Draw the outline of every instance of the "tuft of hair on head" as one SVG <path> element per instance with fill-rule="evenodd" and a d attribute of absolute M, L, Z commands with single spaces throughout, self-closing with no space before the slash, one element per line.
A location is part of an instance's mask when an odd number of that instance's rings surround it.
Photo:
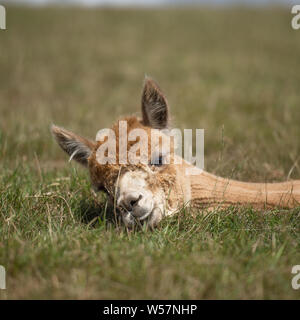
<path fill-rule="evenodd" d="M 93 142 L 74 133 L 65 129 L 52 124 L 51 127 L 51 131 L 55 139 L 59 145 L 70 157 L 69 162 L 73 159 L 79 163 L 84 166 L 88 166 L 88 159 L 95 145 Z"/>
<path fill-rule="evenodd" d="M 144 85 L 142 93 L 142 101 L 141 106 L 142 110 L 143 124 L 150 127 L 157 129 L 163 129 L 168 127 L 169 121 L 169 109 L 167 99 L 158 85 L 151 77 L 145 75 Z"/>

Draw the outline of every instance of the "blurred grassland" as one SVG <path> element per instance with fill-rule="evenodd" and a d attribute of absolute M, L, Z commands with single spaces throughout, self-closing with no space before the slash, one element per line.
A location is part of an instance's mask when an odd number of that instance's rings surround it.
<path fill-rule="evenodd" d="M 20 9 L 8 8 L 8 31 L 1 32 L 0 71 L 1 137 L 6 142 L 2 148 L 5 159 L 16 161 L 22 156 L 31 161 L 34 150 L 45 165 L 56 159 L 66 159 L 49 137 L 49 125 L 53 122 L 94 138 L 98 129 L 110 126 L 117 117 L 125 114 L 139 112 L 141 87 L 144 74 L 149 74 L 157 80 L 166 93 L 170 103 L 175 126 L 182 128 L 205 128 L 205 158 L 207 168 L 221 174 L 230 174 L 233 169 L 236 177 L 254 180 L 283 179 L 299 155 L 300 120 L 299 59 L 300 50 L 299 33 L 291 29 L 289 12 L 278 10 L 229 9 L 225 10 L 125 10 L 41 9 Z M 299 175 L 299 169 L 295 168 L 293 175 Z"/>
<path fill-rule="evenodd" d="M 82 216 L 97 213 L 95 205 L 102 201 L 91 194 L 87 173 L 83 169 L 67 163 L 67 158 L 53 141 L 49 129 L 52 122 L 92 138 L 100 128 L 108 127 L 120 116 L 139 112 L 143 74 L 148 74 L 158 81 L 169 100 L 174 126 L 181 128 L 205 128 L 205 166 L 209 171 L 228 177 L 253 181 L 281 181 L 287 178 L 300 179 L 300 86 L 300 31 L 292 31 L 290 11 L 278 8 L 264 9 L 241 8 L 164 10 L 56 8 L 29 8 L 7 7 L 7 30 L 0 33 L 0 263 L 8 268 L 8 289 L 0 294 L 1 298 L 256 298 L 299 298 L 299 293 L 290 287 L 292 265 L 300 263 L 299 210 L 270 212 L 264 215 L 247 208 L 239 214 L 233 209 L 191 219 L 189 212 L 182 212 L 153 232 L 129 234 L 106 228 L 105 223 L 99 220 L 94 228 L 82 221 Z"/>

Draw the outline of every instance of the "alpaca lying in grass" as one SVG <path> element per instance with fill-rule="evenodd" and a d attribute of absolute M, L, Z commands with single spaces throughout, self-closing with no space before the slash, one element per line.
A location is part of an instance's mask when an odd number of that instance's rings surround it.
<path fill-rule="evenodd" d="M 151 142 L 157 137 L 164 137 L 164 129 L 168 128 L 169 116 L 169 108 L 166 98 L 156 83 L 151 78 L 146 78 L 142 95 L 142 118 L 128 117 L 118 121 L 111 128 L 115 138 L 116 153 L 113 161 L 104 153 L 98 152 L 104 145 L 108 139 L 98 139 L 94 142 L 84 138 L 62 128 L 52 125 L 52 131 L 59 145 L 70 157 L 89 169 L 92 183 L 96 190 L 105 190 L 114 202 L 125 225 L 130 228 L 139 223 L 146 223 L 151 227 L 156 226 L 163 217 L 171 215 L 183 206 L 189 206 L 197 208 L 208 208 L 223 207 L 233 205 L 248 205 L 262 209 L 276 207 L 292 208 L 299 205 L 300 197 L 300 181 L 290 181 L 282 183 L 247 183 L 222 178 L 198 169 L 174 153 L 174 146 L 165 152 L 160 138 L 157 141 L 162 150 L 158 152 L 151 150 Z M 123 135 L 120 131 L 120 121 L 125 121 L 127 125 L 126 133 L 130 134 L 133 130 L 140 129 L 147 133 L 149 147 L 144 155 L 141 150 L 137 151 L 138 156 L 146 156 L 150 161 L 141 161 L 135 164 L 124 162 L 121 158 L 119 145 Z M 128 142 L 126 152 L 131 153 L 134 141 Z M 198 174 L 189 175 L 185 174 L 190 169 Z"/>

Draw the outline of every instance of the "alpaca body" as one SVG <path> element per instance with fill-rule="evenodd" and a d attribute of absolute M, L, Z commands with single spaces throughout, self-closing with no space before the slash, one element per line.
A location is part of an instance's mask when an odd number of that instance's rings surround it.
<path fill-rule="evenodd" d="M 300 201 L 300 181 L 291 181 L 280 183 L 250 183 L 237 181 L 219 177 L 197 168 L 175 154 L 173 143 L 168 151 L 164 150 L 161 139 L 168 138 L 162 129 L 168 128 L 169 111 L 168 102 L 159 87 L 152 79 L 146 78 L 142 95 L 142 120 L 135 117 L 128 117 L 118 121 L 109 130 L 116 139 L 110 142 L 108 136 L 104 139 L 98 137 L 96 142 L 84 138 L 57 126 L 52 126 L 52 132 L 58 143 L 70 157 L 88 168 L 92 184 L 96 190 L 102 190 L 108 193 L 116 206 L 120 216 L 127 227 L 131 227 L 140 222 L 145 222 L 151 227 L 155 226 L 166 216 L 170 216 L 184 206 L 190 206 L 201 209 L 209 209 L 234 205 L 249 206 L 261 209 L 280 207 L 285 208 L 292 208 L 298 206 Z M 126 122 L 127 137 L 140 129 L 146 136 L 148 142 L 142 142 L 141 137 L 135 141 L 131 139 L 126 145 L 128 157 L 137 155 L 146 157 L 152 161 L 133 164 L 124 163 L 124 156 L 119 152 L 124 133 L 120 131 L 120 121 Z M 155 153 L 151 148 L 153 144 L 161 151 Z M 115 155 L 110 156 L 110 147 L 117 151 Z M 133 149 L 136 143 L 141 149 Z M 194 174 L 187 174 L 187 170 L 192 170 Z M 99 152 L 106 149 L 107 153 Z M 114 162 L 109 161 L 114 158 Z M 168 158 L 169 162 L 164 160 Z"/>

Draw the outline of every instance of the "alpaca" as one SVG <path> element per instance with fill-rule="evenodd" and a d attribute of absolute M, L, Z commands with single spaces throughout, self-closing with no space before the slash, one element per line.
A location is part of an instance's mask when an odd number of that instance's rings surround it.
<path fill-rule="evenodd" d="M 101 156 L 98 152 L 107 140 L 98 139 L 94 142 L 55 125 L 51 129 L 53 134 L 60 147 L 73 159 L 82 165 L 88 168 L 92 184 L 95 190 L 107 192 L 117 209 L 119 216 L 127 227 L 131 228 L 140 223 L 145 223 L 151 227 L 157 226 L 163 217 L 171 215 L 184 206 L 208 210 L 218 207 L 224 207 L 234 205 L 243 206 L 247 205 L 258 209 L 279 208 L 292 208 L 298 206 L 300 199 L 300 180 L 291 181 L 280 183 L 250 183 L 237 181 L 219 177 L 199 169 L 197 174 L 185 175 L 187 169 L 191 169 L 197 172 L 197 168 L 183 159 L 178 160 L 178 156 L 174 154 L 174 145 L 171 146 L 170 159 L 168 163 L 164 160 L 166 156 L 163 152 L 151 154 L 151 150 L 149 146 L 147 153 L 148 158 L 155 160 L 148 163 L 124 164 L 119 153 L 119 140 L 124 135 L 119 132 L 120 121 L 126 121 L 128 135 L 136 129 L 141 129 L 146 132 L 149 138 L 148 144 L 151 145 L 152 134 L 160 137 L 164 135 L 163 129 L 168 128 L 169 122 L 169 108 L 167 100 L 156 82 L 147 76 L 144 83 L 141 106 L 142 116 L 141 120 L 133 116 L 124 118 L 116 122 L 111 129 L 116 138 L 116 151 L 115 162 L 101 162 Z M 130 141 L 127 147 L 128 153 L 134 143 Z M 158 138 L 160 147 L 162 138 Z"/>

